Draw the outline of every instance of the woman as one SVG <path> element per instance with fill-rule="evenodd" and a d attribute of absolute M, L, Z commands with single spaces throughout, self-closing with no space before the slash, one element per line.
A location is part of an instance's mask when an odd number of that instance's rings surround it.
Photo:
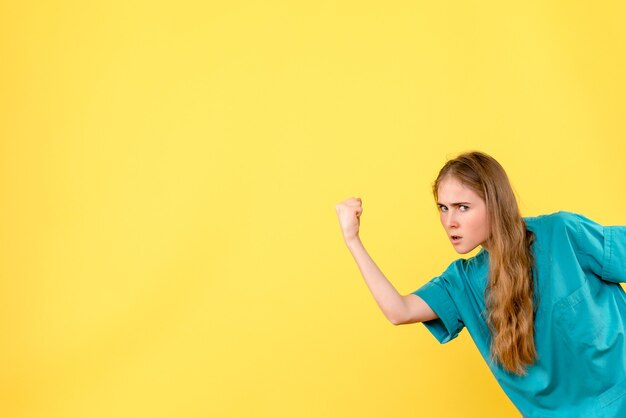
<path fill-rule="evenodd" d="M 387 318 L 395 325 L 422 322 L 441 344 L 453 340 L 465 326 L 497 380 L 507 395 L 525 417 L 626 417 L 626 294 L 618 282 L 626 282 L 626 226 L 602 226 L 581 215 L 564 211 L 533 217 L 521 217 L 515 197 L 504 169 L 495 159 L 481 152 L 469 152 L 445 163 L 433 185 L 433 191 L 442 226 L 458 254 L 466 254 L 480 245 L 481 249 L 476 256 L 455 261 L 440 275 L 408 295 L 400 295 L 368 255 L 359 238 L 360 217 L 363 211 L 360 198 L 350 198 L 338 204 L 336 208 L 345 241 L 377 303 Z"/>

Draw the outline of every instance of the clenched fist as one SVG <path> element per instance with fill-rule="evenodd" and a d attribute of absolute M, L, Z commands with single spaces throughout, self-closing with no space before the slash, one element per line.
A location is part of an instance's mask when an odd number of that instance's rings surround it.
<path fill-rule="evenodd" d="M 360 222 L 360 216 L 363 211 L 362 206 L 362 202 L 360 198 L 351 197 L 337 204 L 336 209 L 337 214 L 344 239 L 347 242 L 358 237 Z"/>

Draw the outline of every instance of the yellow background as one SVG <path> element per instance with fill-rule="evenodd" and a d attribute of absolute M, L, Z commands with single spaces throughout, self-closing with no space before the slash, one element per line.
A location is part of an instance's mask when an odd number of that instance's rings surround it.
<path fill-rule="evenodd" d="M 342 239 L 334 204 L 352 195 L 363 198 L 361 237 L 373 259 L 403 295 L 417 289 L 458 257 L 443 234 L 430 192 L 430 184 L 446 159 L 466 150 L 480 149 L 496 157 L 509 173 L 525 216 L 564 210 L 582 213 L 603 224 L 626 224 L 625 164 L 626 56 L 626 8 L 619 2 L 372 2 L 303 2 L 266 0 L 242 2 L 68 1 L 1 2 L 0 19 L 0 417 L 498 417 L 519 415 L 490 373 L 466 331 L 450 344 L 440 345 L 421 324 L 393 327 L 378 309 Z"/>

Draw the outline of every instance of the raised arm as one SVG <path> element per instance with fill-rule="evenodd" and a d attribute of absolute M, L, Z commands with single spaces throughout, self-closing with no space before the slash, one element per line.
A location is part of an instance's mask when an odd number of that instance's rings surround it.
<path fill-rule="evenodd" d="M 382 312 L 391 323 L 396 325 L 428 321 L 438 317 L 420 297 L 414 294 L 402 296 L 387 279 L 366 251 L 358 235 L 358 231 L 360 222 L 359 218 L 362 212 L 361 199 L 355 198 L 350 198 L 338 204 L 336 208 L 346 244 L 354 258 L 367 285 Z"/>

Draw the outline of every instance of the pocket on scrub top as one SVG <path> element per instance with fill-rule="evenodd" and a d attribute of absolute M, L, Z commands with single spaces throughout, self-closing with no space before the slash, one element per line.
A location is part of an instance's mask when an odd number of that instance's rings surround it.
<path fill-rule="evenodd" d="M 598 398 L 599 407 L 604 414 L 612 413 L 605 416 L 626 416 L 626 379 L 601 394 Z"/>
<path fill-rule="evenodd" d="M 558 301 L 555 307 L 556 311 L 555 314 L 556 326 L 567 344 L 574 349 L 583 349 L 591 347 L 598 348 L 602 346 L 606 341 L 606 322 L 602 310 L 597 306 L 587 282 L 567 296 Z"/>

